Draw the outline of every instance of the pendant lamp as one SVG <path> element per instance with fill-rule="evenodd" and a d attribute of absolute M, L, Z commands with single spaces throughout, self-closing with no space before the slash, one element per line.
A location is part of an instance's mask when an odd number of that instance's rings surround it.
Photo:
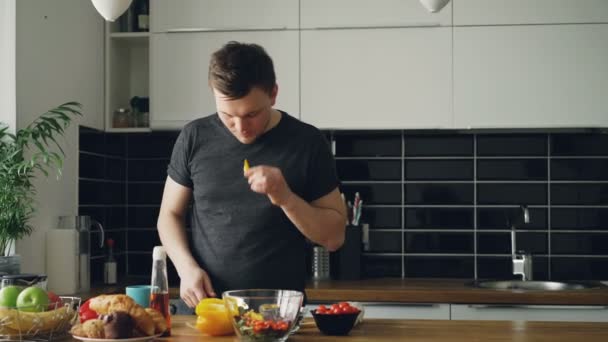
<path fill-rule="evenodd" d="M 132 0 L 91 0 L 93 4 L 96 9 L 101 15 L 105 20 L 113 22 L 128 9 L 132 2 Z"/>
<path fill-rule="evenodd" d="M 420 0 L 421 4 L 429 11 L 433 13 L 435 13 L 441 10 L 449 1 L 450 0 Z"/>

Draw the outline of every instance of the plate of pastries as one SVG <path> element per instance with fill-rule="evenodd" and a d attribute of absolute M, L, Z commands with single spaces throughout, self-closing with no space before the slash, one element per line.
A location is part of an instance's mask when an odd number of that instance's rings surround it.
<path fill-rule="evenodd" d="M 140 342 L 152 340 L 162 335 L 167 328 L 165 319 L 160 312 L 154 309 L 142 307 L 129 297 L 123 294 L 103 295 L 92 298 L 83 304 L 79 310 L 80 322 L 72 327 L 70 332 L 75 339 L 88 342 L 100 341 L 107 342 L 117 341 L 126 342 Z"/>

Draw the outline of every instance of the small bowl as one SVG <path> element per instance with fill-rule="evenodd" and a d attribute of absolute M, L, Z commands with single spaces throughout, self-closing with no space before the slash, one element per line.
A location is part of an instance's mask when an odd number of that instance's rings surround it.
<path fill-rule="evenodd" d="M 315 310 L 311 310 L 311 313 L 319 330 L 323 333 L 327 335 L 347 335 L 355 325 L 360 312 L 355 313 L 333 314 L 317 314 Z"/>

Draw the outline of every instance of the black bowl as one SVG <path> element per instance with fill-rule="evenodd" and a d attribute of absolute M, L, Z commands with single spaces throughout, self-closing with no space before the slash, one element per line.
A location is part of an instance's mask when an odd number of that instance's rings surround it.
<path fill-rule="evenodd" d="M 311 313 L 319 330 L 323 333 L 327 335 L 347 335 L 351 331 L 354 326 L 357 319 L 359 313 L 329 314 L 317 314 L 315 310 L 311 310 Z"/>

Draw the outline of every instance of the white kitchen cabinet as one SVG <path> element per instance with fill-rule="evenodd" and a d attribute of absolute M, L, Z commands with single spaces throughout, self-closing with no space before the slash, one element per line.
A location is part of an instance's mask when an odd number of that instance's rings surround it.
<path fill-rule="evenodd" d="M 512 26 L 454 27 L 454 119 L 456 128 L 518 128 L 589 127 L 608 126 L 608 98 L 605 92 L 608 87 L 608 24 L 590 24 L 586 25 L 526 25 Z"/>
<path fill-rule="evenodd" d="M 446 320 L 450 320 L 450 304 L 431 304 L 409 303 L 399 303 L 365 302 L 359 304 L 363 305 L 365 311 L 363 319 L 425 319 Z M 310 311 L 316 309 L 319 304 L 308 304 L 305 308 L 305 317 L 311 317 Z M 323 303 L 327 306 L 332 303 Z"/>
<path fill-rule="evenodd" d="M 608 307 L 604 306 L 550 305 L 479 305 L 451 304 L 451 320 L 502 320 L 525 321 L 571 321 L 594 322 L 608 322 Z"/>
<path fill-rule="evenodd" d="M 454 25 L 496 25 L 574 23 L 608 23 L 608 1 L 604 0 L 452 0 Z"/>
<path fill-rule="evenodd" d="M 150 69 L 151 95 L 151 127 L 156 128 L 180 128 L 189 121 L 212 114 L 216 111 L 215 102 L 208 84 L 208 67 L 211 54 L 230 40 L 261 44 L 273 59 L 279 90 L 275 108 L 283 110 L 295 117 L 299 117 L 299 80 L 298 31 L 280 30 L 276 31 L 207 32 L 173 33 L 154 33 L 151 38 L 151 65 Z"/>
<path fill-rule="evenodd" d="M 452 128 L 452 28 L 436 27 L 432 28 L 352 29 L 340 30 L 310 30 L 301 32 L 301 119 L 320 128 L 357 129 L 436 128 Z"/>
<path fill-rule="evenodd" d="M 364 0 L 300 0 L 300 24 L 302 29 L 358 27 L 393 27 L 416 26 L 450 26 L 452 21 L 452 4 L 448 3 L 439 13 L 431 13 L 422 6 L 419 0 L 378 0 L 374 1 Z"/>
<path fill-rule="evenodd" d="M 105 130 L 111 132 L 134 132 L 149 131 L 149 127 L 136 127 L 144 124 L 133 117 L 128 127 L 114 127 L 113 112 L 119 108 L 131 109 L 130 101 L 134 97 L 149 97 L 149 32 L 130 32 L 120 31 L 124 28 L 120 22 L 126 19 L 122 17 L 114 22 L 106 22 L 105 30 Z M 129 15 L 125 12 L 124 16 Z"/>
<path fill-rule="evenodd" d="M 164 32 L 178 30 L 220 30 L 271 29 L 287 28 L 298 29 L 298 0 L 258 0 L 254 1 L 244 0 L 180 0 L 176 1 L 158 0 L 151 0 L 151 32 Z"/>

